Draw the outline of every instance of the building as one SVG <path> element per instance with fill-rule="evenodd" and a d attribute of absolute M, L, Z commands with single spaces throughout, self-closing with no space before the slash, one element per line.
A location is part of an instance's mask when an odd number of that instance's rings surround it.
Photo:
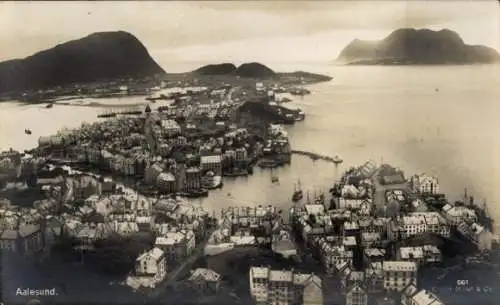
<path fill-rule="evenodd" d="M 193 252 L 195 247 L 195 236 L 193 231 L 186 231 L 182 230 L 178 232 L 168 232 L 161 237 L 157 237 L 155 241 L 155 247 L 159 248 L 163 251 L 168 262 L 178 262 L 182 260 Z"/>
<path fill-rule="evenodd" d="M 322 282 L 320 278 L 312 274 L 302 274 L 291 271 L 283 270 L 273 270 L 263 267 L 251 267 L 249 272 L 250 284 L 250 292 L 252 296 L 257 304 L 275 304 L 286 305 L 290 304 L 318 305 L 323 304 Z"/>
<path fill-rule="evenodd" d="M 201 189 L 201 172 L 199 168 L 195 167 L 191 167 L 186 169 L 186 177 L 185 190 L 186 192 L 197 191 Z"/>
<path fill-rule="evenodd" d="M 162 120 L 161 122 L 161 126 L 165 135 L 169 137 L 175 136 L 181 133 L 181 128 L 177 122 L 174 120 L 168 119 L 166 120 Z"/>
<path fill-rule="evenodd" d="M 365 265 L 369 265 L 372 263 L 380 262 L 380 263 L 384 261 L 386 253 L 385 249 L 371 248 L 365 248 L 363 251 L 363 261 Z"/>
<path fill-rule="evenodd" d="M 401 304 L 404 305 L 445 305 L 435 294 L 424 289 L 419 291 L 418 290 L 415 285 L 409 285 L 404 291 L 401 297 Z"/>
<path fill-rule="evenodd" d="M 475 213 L 475 211 L 464 206 L 454 206 L 447 203 L 442 209 L 442 213 L 445 218 L 451 226 L 457 226 L 463 222 L 468 222 L 472 223 L 477 222 L 477 216 Z"/>
<path fill-rule="evenodd" d="M 202 268 L 198 268 L 192 273 L 187 282 L 192 291 L 194 291 L 202 295 L 206 295 L 215 294 L 219 292 L 221 280 L 221 276 L 213 270 Z"/>
<path fill-rule="evenodd" d="M 222 159 L 221 155 L 210 155 L 206 156 L 201 156 L 200 161 L 200 165 L 202 173 L 203 172 L 212 171 L 216 176 L 220 176 L 222 173 Z"/>
<path fill-rule="evenodd" d="M 151 277 L 155 283 L 162 281 L 165 277 L 167 273 L 165 256 L 163 251 L 158 248 L 153 248 L 153 249 L 142 254 L 136 259 L 135 266 L 135 275 L 140 276 Z"/>
<path fill-rule="evenodd" d="M 163 172 L 163 168 L 160 164 L 156 163 L 146 168 L 145 173 L 144 179 L 146 183 L 150 185 L 154 185 L 156 182 L 159 175 Z"/>
<path fill-rule="evenodd" d="M 404 290 L 410 283 L 417 283 L 417 275 L 418 267 L 417 263 L 413 262 L 395 261 L 384 261 L 382 264 L 383 275 L 384 279 L 384 289 L 387 291 L 395 291 L 400 292 Z"/>
<path fill-rule="evenodd" d="M 477 246 L 480 251 L 487 250 L 491 250 L 492 245 L 493 237 L 492 233 L 482 226 L 476 223 L 469 224 L 465 222 L 461 222 L 457 227 L 457 231 L 464 237 L 471 241 Z"/>
<path fill-rule="evenodd" d="M 21 224 L 16 228 L 9 228 L 0 230 L 0 249 L 5 253 L 9 253 L 22 256 L 32 256 L 42 251 L 44 247 L 44 242 L 40 226 L 33 224 Z"/>
<path fill-rule="evenodd" d="M 346 305 L 367 305 L 368 303 L 368 295 L 367 293 L 360 284 L 355 284 L 346 294 Z"/>
<path fill-rule="evenodd" d="M 441 215 L 437 212 L 415 212 L 409 214 L 410 216 L 423 217 L 425 221 L 426 226 L 425 231 L 430 233 L 434 233 L 442 236 L 446 238 L 450 237 L 450 227 L 447 220 Z"/>
<path fill-rule="evenodd" d="M 164 173 L 160 173 L 157 177 L 156 184 L 160 192 L 169 194 L 174 193 L 177 191 L 177 187 L 178 185 L 175 177 L 172 173 L 166 172 L 162 172 Z"/>
<path fill-rule="evenodd" d="M 415 175 L 410 178 L 410 183 L 409 183 L 412 190 L 414 192 L 421 194 L 433 194 L 431 195 L 439 194 L 440 188 L 439 190 L 439 185 L 438 178 L 430 176 L 423 174 L 419 174 L 421 175 Z"/>

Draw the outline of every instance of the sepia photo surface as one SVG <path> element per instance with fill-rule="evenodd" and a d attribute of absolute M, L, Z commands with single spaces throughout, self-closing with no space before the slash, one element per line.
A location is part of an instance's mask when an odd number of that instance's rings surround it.
<path fill-rule="evenodd" d="M 0 299 L 3 304 L 109 304 L 408 305 L 497 305 L 500 294 L 500 258 L 498 229 L 500 190 L 500 6 L 498 1 L 226 1 L 0 2 Z"/>

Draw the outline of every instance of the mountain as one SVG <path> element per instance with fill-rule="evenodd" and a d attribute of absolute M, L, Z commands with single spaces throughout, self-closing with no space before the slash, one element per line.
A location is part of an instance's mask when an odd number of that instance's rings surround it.
<path fill-rule="evenodd" d="M 355 39 L 342 50 L 337 60 L 344 63 L 351 64 L 370 64 L 374 65 L 381 64 L 462 64 L 491 63 L 500 61 L 500 55 L 495 49 L 480 45 L 467 45 L 456 32 L 446 29 L 438 31 L 434 31 L 427 29 L 421 29 L 403 28 L 395 31 L 381 41 L 366 41 Z"/>
<path fill-rule="evenodd" d="M 236 69 L 235 74 L 238 76 L 252 78 L 267 78 L 275 76 L 276 73 L 273 70 L 262 64 L 254 62 L 250 63 L 245 63 L 241 65 Z"/>
<path fill-rule="evenodd" d="M 245 63 L 237 67 L 233 63 L 212 64 L 200 67 L 192 72 L 194 73 L 204 75 L 233 75 L 248 78 L 254 78 L 263 79 L 272 77 L 276 75 L 274 71 L 268 67 L 260 63 L 254 62 L 250 63 Z"/>
<path fill-rule="evenodd" d="M 212 64 L 201 67 L 192 72 L 203 75 L 222 75 L 231 74 L 235 72 L 237 68 L 234 64 L 230 63 L 223 63 L 221 64 Z"/>
<path fill-rule="evenodd" d="M 140 77 L 166 73 L 151 57 L 145 47 L 136 37 L 129 33 L 121 31 L 115 32 L 99 32 L 80 39 L 71 41 L 58 45 L 53 48 L 39 52 L 26 58 L 0 62 L 0 92 L 43 88 L 74 83 L 133 77 Z"/>

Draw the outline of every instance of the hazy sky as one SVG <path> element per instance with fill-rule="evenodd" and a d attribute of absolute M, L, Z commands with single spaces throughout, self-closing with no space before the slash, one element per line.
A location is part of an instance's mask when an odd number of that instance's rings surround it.
<path fill-rule="evenodd" d="M 334 1 L 284 1 L 160 2 L 1 2 L 0 7 L 0 60 L 23 57 L 65 41 L 81 37 L 97 31 L 123 30 L 132 33 L 142 41 L 156 60 L 168 70 L 167 63 L 178 61 L 212 62 L 229 61 L 238 62 L 254 60 L 265 62 L 330 61 L 336 58 L 341 49 L 354 38 L 367 39 L 381 39 L 397 28 L 407 27 L 449 28 L 458 32 L 468 44 L 484 44 L 500 50 L 500 9 L 497 1 L 416 1 L 405 1 L 352 1 L 348 2 Z"/>

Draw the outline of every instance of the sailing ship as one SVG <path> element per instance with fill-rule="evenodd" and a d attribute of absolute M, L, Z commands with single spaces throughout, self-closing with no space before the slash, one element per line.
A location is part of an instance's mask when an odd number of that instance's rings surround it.
<path fill-rule="evenodd" d="M 303 192 L 300 186 L 300 179 L 297 184 L 297 185 L 294 186 L 294 192 L 292 197 L 292 201 L 295 202 L 296 202 L 300 201 L 303 197 Z"/>

